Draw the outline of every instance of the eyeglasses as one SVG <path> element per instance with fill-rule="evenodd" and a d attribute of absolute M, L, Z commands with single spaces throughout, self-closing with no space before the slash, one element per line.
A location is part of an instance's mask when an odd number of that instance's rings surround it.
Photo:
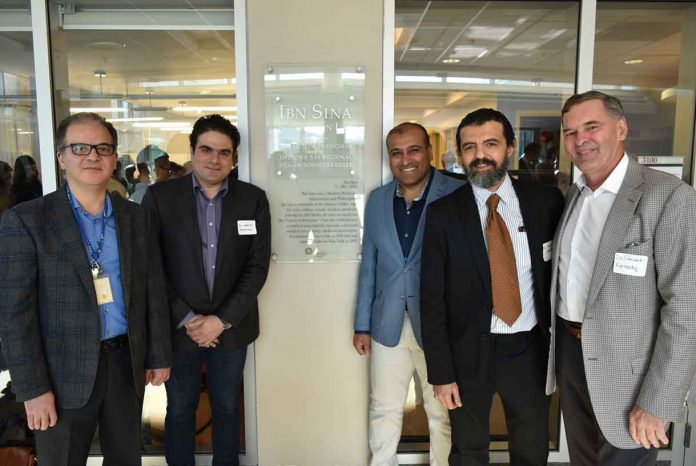
<path fill-rule="evenodd" d="M 104 156 L 104 157 L 113 155 L 115 151 L 115 145 L 111 144 L 103 143 L 95 145 L 84 143 L 73 143 L 67 145 L 61 146 L 59 149 L 61 152 L 69 147 L 74 155 L 79 156 L 86 156 L 90 154 L 93 148 L 99 156 Z"/>

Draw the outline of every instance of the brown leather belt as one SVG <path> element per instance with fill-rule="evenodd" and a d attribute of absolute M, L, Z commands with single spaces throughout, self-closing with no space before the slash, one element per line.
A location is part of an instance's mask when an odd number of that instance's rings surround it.
<path fill-rule="evenodd" d="M 101 352 L 104 353 L 115 350 L 124 346 L 128 344 L 128 334 L 124 334 L 112 338 L 101 341 Z"/>
<path fill-rule="evenodd" d="M 558 317 L 567 331 L 572 335 L 578 339 L 581 339 L 582 329 L 582 323 L 571 321 L 566 320 L 560 317 Z"/>

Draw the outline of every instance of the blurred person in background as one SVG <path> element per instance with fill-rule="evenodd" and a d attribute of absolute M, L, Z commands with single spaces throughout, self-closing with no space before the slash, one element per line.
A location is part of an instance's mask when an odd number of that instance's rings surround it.
<path fill-rule="evenodd" d="M 13 178 L 11 187 L 12 205 L 16 205 L 29 200 L 35 199 L 42 196 L 42 186 L 37 165 L 34 159 L 28 155 L 21 155 L 15 161 Z"/>

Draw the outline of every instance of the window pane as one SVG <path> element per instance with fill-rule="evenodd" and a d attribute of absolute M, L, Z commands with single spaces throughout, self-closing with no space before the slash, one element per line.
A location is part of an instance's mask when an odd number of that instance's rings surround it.
<path fill-rule="evenodd" d="M 195 8 L 182 1 L 156 2 L 141 0 L 127 3 L 87 1 L 77 2 L 74 9 L 59 10 L 52 18 L 52 49 L 57 120 L 79 111 L 95 111 L 110 120 L 118 130 L 121 167 L 120 177 L 126 181 L 130 195 L 134 192 L 133 176 L 138 176 L 137 163 L 148 163 L 152 180 L 161 180 L 187 172 L 176 167 L 161 167 L 158 175 L 154 161 L 165 152 L 173 164 L 184 166 L 189 160 L 189 136 L 194 121 L 204 114 L 218 113 L 237 123 L 233 3 L 212 0 L 197 2 Z"/>
<path fill-rule="evenodd" d="M 456 127 L 466 114 L 481 107 L 490 107 L 503 112 L 512 123 L 517 137 L 517 149 L 510 167 L 511 174 L 566 189 L 570 181 L 570 161 L 564 153 L 559 154 L 561 139 L 560 113 L 563 102 L 574 92 L 579 1 L 500 1 L 492 2 L 397 0 L 395 26 L 395 123 L 413 121 L 424 125 L 430 133 L 435 165 L 440 169 L 461 173 L 456 157 Z M 427 451 L 427 419 L 420 402 L 429 393 L 419 394 L 418 383 L 412 385 L 407 402 L 399 451 Z M 496 396 L 491 411 L 491 450 L 507 450 L 507 429 L 500 400 Z M 558 449 L 560 414 L 556 395 L 551 403 L 550 449 Z M 519 172 L 519 157 L 532 152 L 538 158 L 533 171 Z"/>
<path fill-rule="evenodd" d="M 609 93 L 621 99 L 626 112 L 629 129 L 626 152 L 636 156 L 676 156 L 683 162 L 682 179 L 691 183 L 692 149 L 694 122 L 694 93 L 696 86 L 696 2 L 602 2 L 598 4 L 593 84 L 594 89 Z"/>
<path fill-rule="evenodd" d="M 180 173 L 155 161 L 165 152 L 170 161 L 184 167 L 190 158 L 188 136 L 195 121 L 202 115 L 218 113 L 236 123 L 235 35 L 233 1 L 200 0 L 192 7 L 190 2 L 182 0 L 156 1 L 148 0 L 114 1 L 90 0 L 78 1 L 64 7 L 51 0 L 51 34 L 53 77 L 57 121 L 78 111 L 93 111 L 110 120 L 118 130 L 118 151 L 122 164 L 118 177 L 123 180 L 132 199 L 140 201 L 150 181 L 167 179 Z M 165 387 L 147 386 L 143 409 L 142 446 L 147 454 L 161 454 L 163 450 L 164 422 L 167 401 Z M 206 370 L 201 373 L 201 394 L 197 418 L 196 448 L 198 453 L 211 453 L 210 405 L 206 389 Z M 151 177 L 143 175 L 139 186 L 137 163 L 146 163 Z M 99 454 L 96 437 L 91 453 Z"/>
<path fill-rule="evenodd" d="M 34 69 L 31 18 L 28 0 L 4 2 L 0 5 L 0 216 L 11 205 L 35 198 L 42 194 L 40 179 L 40 164 L 36 110 L 35 75 Z"/>

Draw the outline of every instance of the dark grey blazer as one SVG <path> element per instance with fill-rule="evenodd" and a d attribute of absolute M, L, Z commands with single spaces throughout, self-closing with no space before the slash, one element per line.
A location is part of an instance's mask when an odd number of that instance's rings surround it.
<path fill-rule="evenodd" d="M 228 192 L 223 199 L 221 226 L 216 263 L 216 274 L 212 297 L 210 296 L 204 274 L 201 244 L 192 179 L 191 175 L 150 186 L 141 204 L 153 213 L 159 227 L 163 261 L 169 289 L 174 351 L 191 351 L 198 347 L 184 330 L 175 328 L 190 311 L 207 315 L 213 314 L 232 324 L 232 328 L 221 334 L 219 349 L 228 350 L 241 348 L 255 340 L 259 333 L 259 319 L 257 297 L 265 282 L 268 273 L 271 249 L 270 244 L 271 233 L 269 203 L 263 190 L 248 183 L 229 178 Z M 238 235 L 238 224 L 239 220 L 255 220 L 257 235 Z"/>
<path fill-rule="evenodd" d="M 17 206 L 4 214 L 0 228 L 0 338 L 14 388 L 20 401 L 31 399 L 52 390 L 58 407 L 72 409 L 84 406 L 89 398 L 94 384 L 100 352 L 100 323 L 97 302 L 86 251 L 64 187 L 43 197 Z M 146 368 L 162 368 L 171 366 L 171 345 L 165 282 L 153 228 L 147 211 L 114 195 L 111 199 L 116 219 L 123 291 L 127 310 L 129 342 L 136 390 L 142 398 L 144 391 L 144 373 Z"/>

